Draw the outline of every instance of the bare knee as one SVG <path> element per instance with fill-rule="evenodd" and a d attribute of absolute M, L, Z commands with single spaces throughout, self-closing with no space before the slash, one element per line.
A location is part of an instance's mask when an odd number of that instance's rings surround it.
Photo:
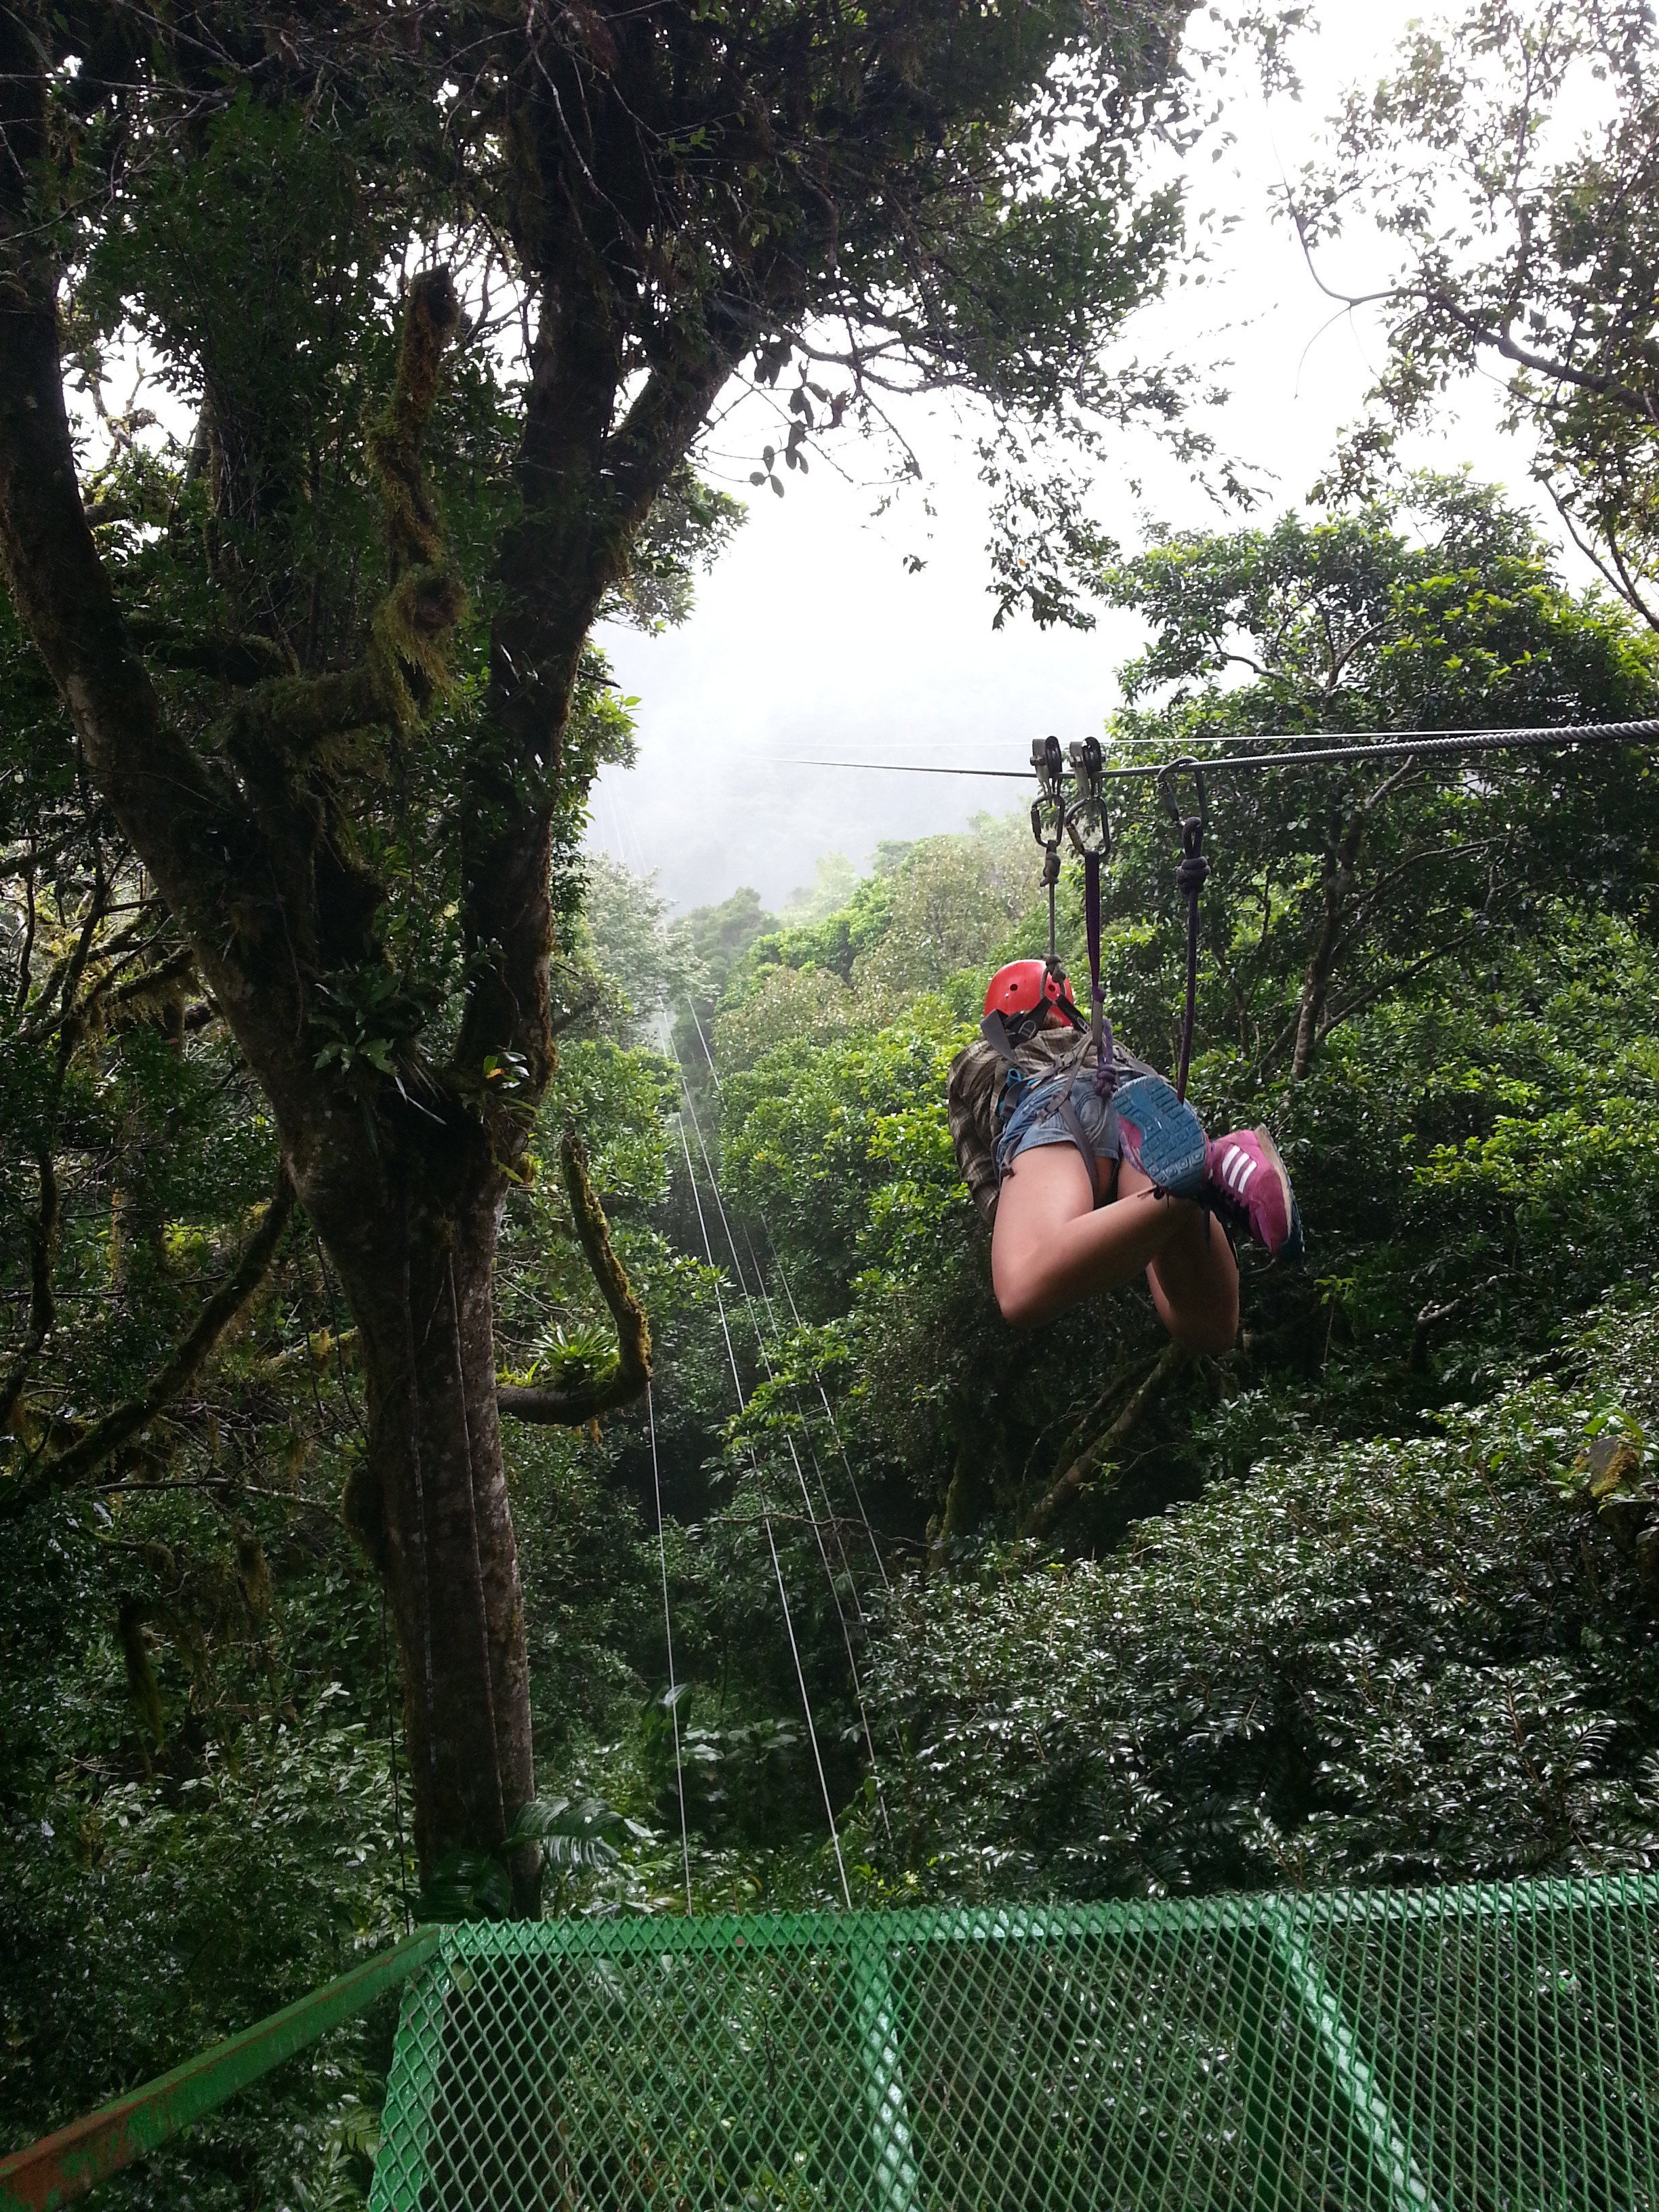
<path fill-rule="evenodd" d="M 1015 1329 L 1030 1327 L 1048 1317 L 1052 1309 L 1043 1273 L 1037 1266 L 1012 1262 L 994 1269 L 994 1291 L 1003 1320 Z"/>

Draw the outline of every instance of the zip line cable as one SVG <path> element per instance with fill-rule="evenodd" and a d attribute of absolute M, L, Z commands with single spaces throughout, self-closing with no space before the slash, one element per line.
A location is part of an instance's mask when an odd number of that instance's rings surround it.
<path fill-rule="evenodd" d="M 828 1524 L 848 1583 L 849 1592 L 861 1628 L 867 1629 L 868 1624 L 841 1532 L 841 1517 L 836 1512 L 812 1439 L 798 1387 L 792 1377 L 789 1392 L 802 1430 Z M 768 1328 L 775 1339 L 782 1335 L 775 1304 L 766 1286 L 764 1272 L 746 1222 L 738 1220 L 755 1287 L 752 1293 L 743 1282 L 740 1266 L 738 1270 L 739 1286 L 750 1305 L 752 1322 L 754 1297 L 757 1297 L 765 1314 Z M 757 1352 L 766 1365 L 769 1379 L 775 1381 L 765 1340 L 757 1324 L 755 1332 Z M 699 1127 L 699 1142 L 711 1180 L 719 1185 L 708 1160 L 708 1147 Z M 683 1062 L 680 1070 L 683 1085 L 686 1080 Z M 726 1229 L 728 1244 L 732 1232 L 728 1222 Z"/>
<path fill-rule="evenodd" d="M 790 1393 L 817 1485 L 818 1491 L 860 1627 L 867 1632 L 868 1622 L 842 1533 L 842 1517 L 836 1513 L 823 1470 L 814 1445 L 799 1389 L 792 1376 Z M 740 1224 L 755 1284 L 773 1337 L 781 1339 L 782 1333 L 774 1301 L 765 1285 L 764 1274 L 748 1226 L 745 1221 Z"/>
<path fill-rule="evenodd" d="M 793 1437 L 787 1430 L 785 1436 L 843 1638 L 854 1694 L 884 1826 L 889 1826 L 872 1735 L 851 1635 L 821 1528 Z M 680 1070 L 684 1111 L 689 1115 L 731 1255 L 738 1288 L 753 1314 L 754 1301 L 748 1291 L 722 1194 L 681 1066 Z M 757 1347 L 769 1382 L 775 1382 L 775 1372 L 763 1335 L 757 1327 Z"/>
<path fill-rule="evenodd" d="M 820 1373 L 815 1370 L 815 1379 L 830 1432 L 843 1467 L 884 1589 L 890 1594 L 891 1585 L 880 1550 Z M 796 1329 L 804 1326 L 775 1239 L 763 1210 L 758 1214 Z M 718 1097 L 723 1101 L 723 1085 L 693 1001 L 688 997 L 685 1002 Z"/>
<path fill-rule="evenodd" d="M 387 1607 L 385 1583 L 382 1579 L 380 1600 L 380 1635 L 382 1668 L 387 1717 L 388 1748 L 398 1854 L 398 1886 L 406 1934 L 413 1931 L 414 1921 L 407 1886 L 407 1848 L 404 1838 L 396 1732 L 393 1714 L 392 1673 L 390 1656 Z"/>
<path fill-rule="evenodd" d="M 750 1462 L 760 1482 L 759 1504 L 776 1577 L 786 1628 L 844 1900 L 851 1911 L 850 1891 L 814 1719 L 794 1632 L 787 1595 L 776 1549 L 764 1485 L 751 1449 Z M 684 1118 L 680 1133 L 690 1189 L 708 1261 L 713 1276 L 717 1307 L 740 1413 L 746 1407 L 746 1399 L 736 1359 L 708 1229 L 695 1176 Z"/>
<path fill-rule="evenodd" d="M 852 1464 L 839 1431 L 821 1372 L 815 1370 L 814 1379 L 834 1443 L 846 1473 L 848 1486 L 884 1591 L 890 1593 L 890 1580 Z M 868 1626 L 840 1531 L 839 1518 L 830 1510 L 828 1487 L 809 1429 L 804 1428 L 809 1450 L 848 1579 L 861 1626 Z M 619 852 L 624 854 L 631 842 L 634 849 L 634 860 L 641 874 L 647 872 L 637 838 L 632 836 L 625 812 L 607 791 L 605 796 Z M 803 1325 L 793 1289 L 769 1221 L 763 1210 L 758 1216 L 797 1330 Z M 693 1000 L 688 995 L 684 1001 L 717 1094 L 723 1103 L 723 1086 Z M 745 1226 L 744 1231 L 757 1285 L 764 1280 Z M 683 1086 L 689 1091 L 689 1079 L 683 1064 L 679 1070 Z M 699 1128 L 699 1145 L 703 1143 Z"/>
<path fill-rule="evenodd" d="M 1291 768 L 1352 761 L 1401 759 L 1428 756 L 1560 749 L 1601 744 L 1659 744 L 1659 717 L 1626 721 L 1564 726 L 1519 726 L 1481 732 L 1432 732 L 1409 738 L 1384 734 L 1369 741 L 1310 747 L 1307 740 L 1342 733 L 1289 732 L 1246 736 L 1196 736 L 1182 744 L 1281 744 L 1296 749 L 1273 753 L 1236 753 L 1203 757 L 1205 772 L 1267 773 Z M 1037 779 L 1032 769 L 943 768 L 916 763 L 778 757 L 777 765 L 1030 781 Z M 1188 757 L 1182 750 L 1154 763 L 1135 763 L 1101 769 L 1105 781 L 1153 779 Z"/>
<path fill-rule="evenodd" d="M 1587 744 L 1659 744 L 1659 717 L 1600 724 L 1451 729 L 1402 736 L 1383 732 L 1356 743 L 1349 732 L 1194 733 L 1162 759 L 1096 768 L 1097 782 L 1160 779 L 1173 767 L 1197 764 L 1189 748 L 1249 745 L 1253 751 L 1205 751 L 1201 765 L 1212 773 L 1262 774 L 1293 768 L 1366 761 L 1404 761 L 1526 750 L 1571 750 Z M 747 1404 L 685 1127 L 691 1123 L 730 1253 L 737 1287 L 755 1320 L 754 1306 L 717 1176 L 696 1112 L 687 1072 L 675 1052 L 683 1097 L 682 1146 L 740 1413 Z M 844 1900 L 850 1910 L 850 1889 L 761 1469 L 751 1445 L 749 1458 L 760 1486 L 761 1511 Z M 655 1501 L 686 1905 L 692 1911 L 689 1840 L 653 1400 L 647 1384 L 647 1404 Z M 861 1680 L 837 1583 L 793 1433 L 785 1436 L 842 1632 L 883 1823 L 888 1819 Z M 1036 766 L 1018 769 L 786 757 L 776 764 L 821 769 L 1044 783 Z M 820 1373 L 814 1379 L 884 1588 L 891 1584 Z M 803 1417 L 803 1434 L 861 1628 L 868 1626 L 811 1436 Z M 763 1212 L 760 1221 L 797 1330 L 802 1320 L 772 1231 Z M 778 1321 L 746 1224 L 744 1231 L 757 1291 L 775 1334 Z M 687 1006 L 718 1097 L 724 1090 L 696 1009 L 688 995 Z M 769 1382 L 777 1377 L 757 1319 L 756 1346 Z M 629 842 L 626 819 L 612 801 L 621 845 Z M 1328 736 L 1348 741 L 1320 744 Z"/>
<path fill-rule="evenodd" d="M 842 1633 L 879 1810 L 884 1827 L 890 1838 L 891 1832 L 863 1687 L 839 1589 L 824 1542 L 823 1536 L 793 1436 L 786 1432 L 787 1441 Z M 687 1073 L 676 1051 L 675 1056 L 685 1109 L 681 1125 L 682 1144 L 706 1252 L 711 1269 L 714 1266 L 710 1239 L 685 1137 L 684 1120 L 689 1114 L 731 1253 L 737 1285 L 753 1318 L 754 1307 L 745 1281 L 720 1185 L 694 1106 Z M 845 1898 L 850 1908 L 850 1893 L 806 1688 L 769 1516 L 763 1491 L 762 1502 L 763 1516 L 785 1614 L 785 1623 L 793 1657 L 805 1716 Z M 826 1512 L 862 1627 L 867 1629 L 867 1623 L 841 1534 L 839 1520 L 833 1510 L 823 1474 L 802 1416 L 810 1454 Z M 842 1453 L 854 1495 L 884 1586 L 887 1583 L 886 1571 L 843 1447 Z M 724 1304 L 716 1277 L 716 1295 L 740 1413 L 746 1404 L 746 1396 L 737 1366 Z M 764 1290 L 762 1270 L 745 1226 L 744 1236 L 757 1285 L 775 1333 L 776 1320 Z M 688 999 L 687 1005 L 719 1093 L 719 1078 L 694 1005 Z M 670 1642 L 671 1693 L 672 1689 L 672 1626 L 670 1623 L 665 1551 L 662 1562 L 665 1632 Z M 625 849 L 629 840 L 624 815 L 612 805 L 613 825 L 618 833 L 618 843 Z M 768 1348 L 757 1325 L 756 1344 L 769 1381 L 775 1378 Z M 839 1448 L 840 1440 L 820 1377 L 819 1389 Z M 679 1775 L 683 1843 L 685 1820 L 683 1776 Z M 677 1769 L 678 1774 L 679 1747 L 677 1711 L 674 1716 Z M 659 1548 L 664 1541 L 659 1491 L 658 1503 Z M 655 1476 L 655 1435 L 653 1415 L 651 1419 L 651 1438 Z M 686 1860 L 688 1911 L 690 1908 L 689 1845 Z M 789 1302 L 799 1326 L 799 1314 L 791 1291 Z M 758 1479 L 761 1472 L 751 1449 L 750 1460 Z M 798 1392 L 792 1390 L 798 1413 L 801 1412 Z M 635 860 L 643 860 L 635 840 Z M 651 1401 L 647 1388 L 647 1413 L 651 1415 Z M 762 1219 L 769 1242 L 770 1229 Z M 779 1261 L 780 1276 L 784 1273 Z"/>
<path fill-rule="evenodd" d="M 656 1513 L 669 1679 L 669 1707 L 672 1729 L 687 1915 L 693 1911 L 684 1774 L 678 1714 L 678 1697 L 672 1642 L 665 1545 L 652 1385 L 647 1382 L 647 1406 Z"/>

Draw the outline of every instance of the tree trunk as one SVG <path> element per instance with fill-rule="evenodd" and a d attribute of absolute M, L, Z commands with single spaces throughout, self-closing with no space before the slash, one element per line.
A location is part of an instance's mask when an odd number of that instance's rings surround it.
<path fill-rule="evenodd" d="M 452 1130 L 397 1150 L 382 1139 L 379 1157 L 342 1176 L 337 1146 L 296 1179 L 342 1281 L 357 1327 L 368 1395 L 367 1461 L 349 1487 L 347 1514 L 386 1577 L 404 1662 L 405 1729 L 418 1855 L 426 1875 L 456 1850 L 497 1854 L 517 1813 L 534 1795 L 529 1682 L 517 1558 L 497 1421 L 491 1287 L 502 1184 L 481 1132 Z M 531 1914 L 538 1904 L 534 1849 L 518 1856 L 511 1869 L 514 1911 Z"/>
<path fill-rule="evenodd" d="M 1367 819 L 1362 811 L 1327 848 L 1323 879 L 1324 910 L 1320 937 L 1307 966 L 1299 1000 L 1291 1070 L 1293 1082 L 1305 1080 L 1320 1035 L 1320 1028 L 1342 942 L 1357 860 Z"/>

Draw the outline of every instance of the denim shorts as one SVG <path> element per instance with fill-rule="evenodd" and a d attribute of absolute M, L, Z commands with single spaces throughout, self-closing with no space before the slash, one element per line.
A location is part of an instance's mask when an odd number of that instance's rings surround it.
<path fill-rule="evenodd" d="M 1069 1084 L 1070 1101 L 1078 1121 L 1097 1160 L 1115 1162 L 1121 1157 L 1116 1118 L 1110 1103 L 1096 1091 L 1092 1068 L 1060 1072 L 1025 1086 L 996 1142 L 995 1160 L 999 1186 L 1016 1158 L 1024 1151 L 1058 1145 L 1075 1145 L 1074 1136 L 1060 1110 Z M 1141 1072 L 1136 1062 L 1121 1071 L 1125 1075 Z"/>

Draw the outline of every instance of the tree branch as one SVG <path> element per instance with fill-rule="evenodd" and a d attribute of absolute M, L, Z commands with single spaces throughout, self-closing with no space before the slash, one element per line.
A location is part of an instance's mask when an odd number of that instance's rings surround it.
<path fill-rule="evenodd" d="M 226 1281 L 204 1304 L 196 1322 L 143 1392 L 106 1414 L 70 1445 L 0 1492 L 0 1519 L 15 1517 L 54 1489 L 70 1486 L 89 1474 L 145 1429 L 158 1413 L 194 1379 L 228 1325 L 244 1308 L 266 1275 L 295 1204 L 295 1190 L 284 1165 L 279 1171 L 274 1194 Z"/>
<path fill-rule="evenodd" d="M 1408 295 L 1413 292 L 1457 325 L 1478 344 L 1486 345 L 1504 358 L 1533 373 L 1610 400 L 1650 424 L 1656 419 L 1653 402 L 1619 378 L 1579 368 L 1536 352 L 1515 340 L 1508 330 L 1493 325 L 1462 307 L 1449 295 L 1430 287 L 1401 289 Z"/>
<path fill-rule="evenodd" d="M 581 1246 L 617 1329 L 618 1358 L 615 1366 L 591 1380 L 550 1389 L 510 1385 L 497 1386 L 497 1407 L 501 1413 L 532 1425 L 578 1426 L 642 1395 L 651 1378 L 651 1347 L 648 1324 L 611 1242 L 608 1224 L 588 1174 L 586 1152 L 574 1132 L 567 1132 L 561 1148 L 567 1188 Z"/>
<path fill-rule="evenodd" d="M 129 616 L 127 626 L 131 637 L 163 666 L 204 674 L 222 683 L 240 686 L 293 673 L 289 654 L 276 641 L 255 633 L 228 638 L 192 631 L 182 623 L 158 617 Z"/>
<path fill-rule="evenodd" d="M 57 295 L 60 272 L 51 247 L 58 230 L 35 186 L 51 167 L 41 61 L 16 10 L 0 14 L 0 135 L 9 156 L 0 167 L 0 556 L 14 603 L 68 707 L 93 775 L 176 913 L 200 912 L 204 880 L 222 881 L 230 860 L 225 842 L 237 834 L 234 816 L 184 739 L 166 726 L 147 672 L 131 646 L 82 505 L 63 389 Z"/>
<path fill-rule="evenodd" d="M 1360 294 L 1348 294 L 1329 284 L 1316 268 L 1305 216 L 1292 202 L 1287 204 L 1309 272 L 1317 288 L 1327 296 L 1351 311 L 1369 305 L 1405 306 L 1413 303 L 1443 314 L 1477 345 L 1485 345 L 1526 370 L 1612 401 L 1646 422 L 1656 419 L 1653 401 L 1618 377 L 1579 368 L 1525 347 L 1504 328 L 1467 309 L 1442 288 L 1428 283 L 1403 283 Z"/>
<path fill-rule="evenodd" d="M 23 1344 L 9 1363 L 0 1383 L 0 1430 L 9 1429 L 33 1364 L 56 1322 L 52 1279 L 57 1250 L 59 1215 L 58 1190 L 51 1146 L 43 1144 L 36 1154 L 40 1193 L 37 1212 L 29 1224 L 30 1297 L 29 1322 Z"/>
<path fill-rule="evenodd" d="M 1182 1346 L 1170 1343 L 1109 1428 L 1079 1455 L 1027 1515 L 1020 1534 L 1028 1538 L 1042 1538 L 1059 1513 L 1076 1498 L 1086 1480 L 1126 1442 L 1169 1379 L 1176 1373 L 1187 1357 Z"/>

